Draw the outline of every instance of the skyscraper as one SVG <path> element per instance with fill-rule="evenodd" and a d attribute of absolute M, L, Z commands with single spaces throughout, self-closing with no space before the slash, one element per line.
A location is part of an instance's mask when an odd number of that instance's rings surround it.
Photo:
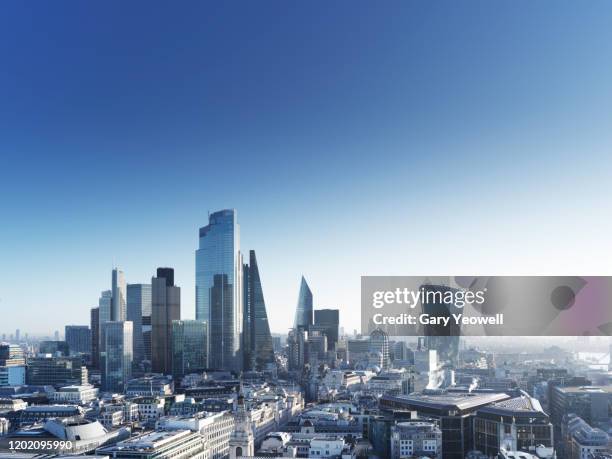
<path fill-rule="evenodd" d="M 89 354 L 91 353 L 91 333 L 89 327 L 85 325 L 80 326 L 78 325 L 67 325 L 65 328 L 65 339 L 68 344 L 71 355 L 80 353 Z"/>
<path fill-rule="evenodd" d="M 93 368 L 98 369 L 100 362 L 100 336 L 99 315 L 100 307 L 96 307 L 91 309 L 90 314 L 90 321 L 91 343 L 91 364 Z"/>
<path fill-rule="evenodd" d="M 172 320 L 180 320 L 180 288 L 174 285 L 174 270 L 171 268 L 157 268 L 157 277 L 153 277 L 151 286 L 152 294 L 151 321 L 152 331 L 151 335 L 152 347 L 152 371 L 169 375 L 172 371 Z"/>
<path fill-rule="evenodd" d="M 297 306 L 294 323 L 294 328 L 297 329 L 301 328 L 307 330 L 313 323 L 313 295 L 304 277 L 302 276 Z"/>
<path fill-rule="evenodd" d="M 101 324 L 111 320 L 112 298 L 112 290 L 105 290 L 107 291 L 102 291 L 99 300 L 99 323 Z"/>
<path fill-rule="evenodd" d="M 275 363 L 272 340 L 267 315 L 261 282 L 255 253 L 254 249 L 249 251 L 249 264 L 243 264 L 243 279 L 244 291 L 243 300 L 245 308 L 244 315 L 244 346 L 245 364 L 246 368 L 251 369 L 261 370 L 265 368 L 266 364 Z"/>
<path fill-rule="evenodd" d="M 209 214 L 209 224 L 199 229 L 199 248 L 196 252 L 196 319 L 207 323 L 208 331 L 208 367 L 237 371 L 243 368 L 243 358 L 241 350 L 243 319 L 242 257 L 240 251 L 240 231 L 235 210 L 227 209 Z"/>
<path fill-rule="evenodd" d="M 103 350 L 101 353 L 101 364 L 102 390 L 109 392 L 123 392 L 125 385 L 130 378 L 132 373 L 133 353 L 132 345 L 133 341 L 133 323 L 128 321 L 124 322 L 109 321 L 102 324 L 101 333 L 101 341 L 103 344 Z"/>
<path fill-rule="evenodd" d="M 327 337 L 327 344 L 329 349 L 334 350 L 338 341 L 339 321 L 339 310 L 335 309 L 321 309 L 314 311 L 314 322 L 315 326 L 319 327 Z"/>
<path fill-rule="evenodd" d="M 389 349 L 389 338 L 386 332 L 380 329 L 376 329 L 371 332 L 370 337 L 370 352 L 380 353 L 380 363 L 382 369 L 388 369 L 390 364 Z"/>
<path fill-rule="evenodd" d="M 151 295 L 151 284 L 127 284 L 127 320 L 133 322 L 133 341 L 134 361 L 139 364 L 145 357 L 145 347 L 143 333 L 143 316 L 150 316 L 152 300 Z"/>
<path fill-rule="evenodd" d="M 124 272 L 116 268 L 112 270 L 112 291 L 111 314 L 111 321 L 126 321 L 126 285 Z"/>
<path fill-rule="evenodd" d="M 194 320 L 174 320 L 172 323 L 172 373 L 175 378 L 181 378 L 186 374 L 203 371 L 206 367 L 206 323 Z"/>

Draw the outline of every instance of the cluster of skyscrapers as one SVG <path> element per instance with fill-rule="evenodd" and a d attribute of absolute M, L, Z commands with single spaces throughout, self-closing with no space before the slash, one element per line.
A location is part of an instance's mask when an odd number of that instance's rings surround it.
<path fill-rule="evenodd" d="M 275 365 L 273 345 L 255 251 L 250 250 L 246 262 L 240 249 L 240 230 L 235 210 L 227 209 L 209 214 L 209 224 L 199 229 L 199 246 L 195 253 L 196 263 L 196 320 L 181 320 L 181 291 L 174 281 L 174 269 L 159 267 L 150 284 L 126 284 L 124 272 L 113 268 L 111 279 L 111 289 L 102 292 L 97 306 L 91 310 L 90 346 L 93 367 L 101 370 L 103 388 L 110 391 L 122 389 L 123 382 L 129 380 L 133 371 L 172 374 L 177 377 L 206 368 L 228 370 L 238 373 L 244 370 L 263 370 Z M 81 340 L 77 326 L 66 329 L 71 341 Z"/>

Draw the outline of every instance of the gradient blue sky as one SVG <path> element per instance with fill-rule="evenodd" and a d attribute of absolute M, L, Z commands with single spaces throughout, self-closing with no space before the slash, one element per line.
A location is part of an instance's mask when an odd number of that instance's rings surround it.
<path fill-rule="evenodd" d="M 51 333 L 69 323 L 86 323 L 101 290 L 109 288 L 112 263 L 122 267 L 129 282 L 148 282 L 157 266 L 175 266 L 177 283 L 182 286 L 183 318 L 194 317 L 194 259 L 198 227 L 206 224 L 208 211 L 229 207 L 237 208 L 244 250 L 256 248 L 272 330 L 285 332 L 292 322 L 301 274 L 305 275 L 313 291 L 316 307 L 340 307 L 342 324 L 349 330 L 358 327 L 360 275 L 525 274 L 612 274 L 610 198 L 612 194 L 612 2 L 606 1 L 452 1 L 226 2 L 3 2 L 0 9 L 0 332 Z"/>

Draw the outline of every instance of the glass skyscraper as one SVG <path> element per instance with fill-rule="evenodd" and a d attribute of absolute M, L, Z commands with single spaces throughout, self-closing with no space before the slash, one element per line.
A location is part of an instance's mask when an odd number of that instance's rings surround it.
<path fill-rule="evenodd" d="M 123 271 L 116 268 L 112 270 L 112 291 L 111 312 L 111 316 L 110 320 L 115 321 L 122 321 L 126 320 L 126 283 Z"/>
<path fill-rule="evenodd" d="M 127 284 L 127 320 L 133 322 L 133 343 L 134 361 L 138 363 L 145 359 L 145 347 L 143 335 L 143 316 L 150 316 L 151 312 L 151 284 Z"/>
<path fill-rule="evenodd" d="M 294 329 L 303 329 L 307 330 L 313 323 L 313 295 L 304 277 L 302 275 L 297 307 L 294 322 Z"/>
<path fill-rule="evenodd" d="M 244 345 L 245 365 L 247 369 L 263 370 L 267 364 L 275 363 L 272 340 L 267 315 L 261 282 L 256 258 L 254 249 L 249 251 L 249 264 L 244 264 L 243 269 L 243 278 L 244 290 L 243 301 L 245 306 L 244 319 Z"/>
<path fill-rule="evenodd" d="M 174 320 L 172 323 L 172 373 L 174 377 L 180 378 L 187 374 L 197 372 L 202 372 L 206 367 L 206 323 L 195 320 Z"/>
<path fill-rule="evenodd" d="M 102 324 L 101 339 L 104 349 L 101 353 L 101 364 L 102 390 L 109 392 L 123 392 L 126 383 L 131 378 L 133 358 L 133 335 L 132 322 L 118 322 L 113 321 Z"/>
<path fill-rule="evenodd" d="M 243 320 L 242 257 L 240 251 L 240 234 L 236 211 L 231 208 L 209 214 L 209 224 L 199 229 L 199 248 L 196 252 L 196 319 L 207 323 L 208 332 L 208 367 L 235 371 L 239 371 L 244 367 L 241 347 Z"/>
<path fill-rule="evenodd" d="M 152 292 L 151 321 L 152 330 L 151 337 L 152 368 L 154 372 L 169 374 L 172 372 L 172 320 L 180 320 L 180 288 L 174 285 L 174 270 L 171 268 L 157 268 L 157 277 L 153 277 L 151 287 Z"/>

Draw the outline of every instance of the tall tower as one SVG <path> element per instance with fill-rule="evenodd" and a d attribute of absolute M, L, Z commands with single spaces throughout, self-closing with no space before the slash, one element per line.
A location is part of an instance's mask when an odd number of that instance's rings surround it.
<path fill-rule="evenodd" d="M 209 224 L 199 229 L 199 248 L 196 252 L 196 320 L 207 322 L 208 336 L 208 367 L 240 372 L 243 366 L 243 359 L 241 346 L 243 326 L 243 317 L 242 256 L 240 252 L 240 229 L 238 224 L 236 211 L 231 208 L 209 214 Z"/>
<path fill-rule="evenodd" d="M 143 317 L 151 316 L 151 306 L 152 302 L 151 293 L 151 284 L 127 284 L 127 320 L 133 322 L 133 340 L 134 362 L 139 363 L 145 359 L 145 347 L 143 333 Z"/>
<path fill-rule="evenodd" d="M 254 437 L 248 415 L 245 408 L 244 397 L 241 389 L 237 403 L 237 411 L 235 417 L 235 424 L 234 429 L 230 436 L 229 443 L 230 455 L 230 459 L 236 459 L 240 457 L 254 457 Z"/>
<path fill-rule="evenodd" d="M 133 354 L 132 345 L 133 341 L 132 332 L 132 322 L 121 322 L 111 321 L 102 324 L 101 333 L 101 341 L 103 344 L 103 350 L 100 357 L 101 363 L 102 389 L 108 392 L 123 392 L 126 383 L 131 378 L 132 372 Z"/>
<path fill-rule="evenodd" d="M 304 277 L 302 276 L 297 306 L 294 323 L 294 328 L 297 329 L 301 328 L 307 330 L 313 323 L 313 295 Z"/>
<path fill-rule="evenodd" d="M 180 320 L 180 288 L 174 285 L 174 270 L 171 268 L 157 268 L 157 277 L 152 277 L 152 294 L 151 321 L 152 331 L 151 336 L 152 348 L 152 371 L 169 375 L 172 371 L 172 320 Z"/>
<path fill-rule="evenodd" d="M 99 369 L 100 360 L 100 337 L 99 314 L 99 307 L 91 308 L 90 315 L 90 321 L 91 343 L 91 363 L 93 368 Z"/>
<path fill-rule="evenodd" d="M 111 316 L 110 320 L 115 321 L 126 321 L 126 285 L 124 272 L 116 268 L 112 270 L 112 287 Z"/>
<path fill-rule="evenodd" d="M 249 369 L 262 370 L 268 364 L 275 363 L 272 341 L 258 266 L 254 250 L 250 250 L 249 255 L 249 264 L 244 264 L 243 269 L 244 291 L 243 300 L 245 308 L 244 315 L 244 346 L 245 368 Z"/>

